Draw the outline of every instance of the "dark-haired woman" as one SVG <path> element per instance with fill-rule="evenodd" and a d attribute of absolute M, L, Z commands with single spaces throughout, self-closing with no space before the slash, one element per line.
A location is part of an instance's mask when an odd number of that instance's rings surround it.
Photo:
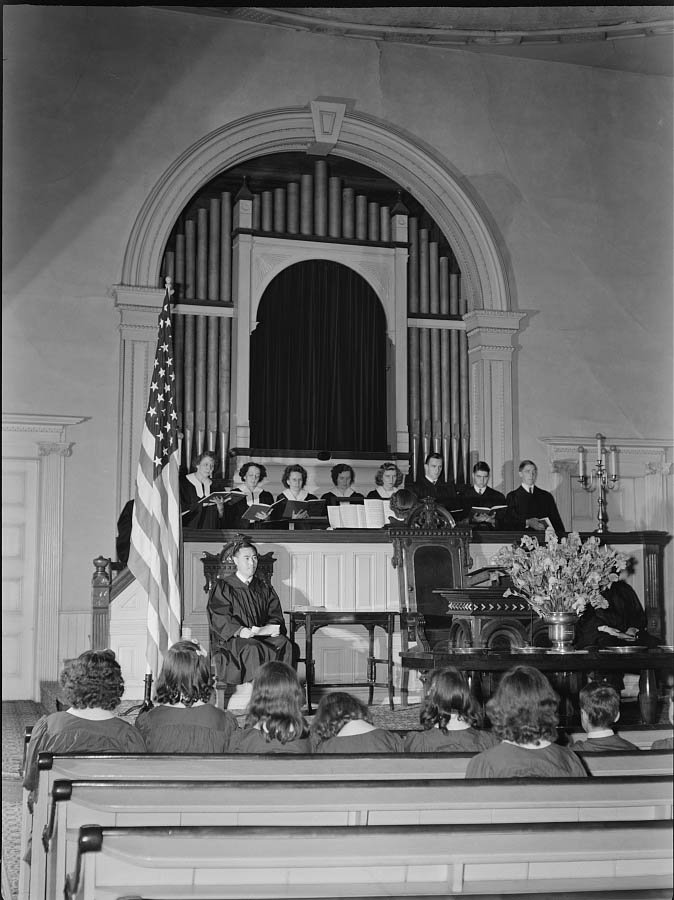
<path fill-rule="evenodd" d="M 180 478 L 180 500 L 183 528 L 214 529 L 226 527 L 226 515 L 224 501 L 220 498 L 215 498 L 211 501 L 204 503 L 199 503 L 212 492 L 212 477 L 215 465 L 215 459 L 212 453 L 205 451 L 197 459 L 194 472 Z"/>
<path fill-rule="evenodd" d="M 323 754 L 340 753 L 395 753 L 403 750 L 403 740 L 396 734 L 386 729 L 378 728 L 372 723 L 368 707 L 357 698 L 346 692 L 333 692 L 321 698 L 311 725 L 311 737 L 315 752 Z"/>
<path fill-rule="evenodd" d="M 367 499 L 380 499 L 389 501 L 396 492 L 403 481 L 403 474 L 396 464 L 391 462 L 385 462 L 377 471 L 375 475 L 375 482 L 376 488 L 367 494 Z"/>
<path fill-rule="evenodd" d="M 352 467 L 347 464 L 337 464 L 331 468 L 331 479 L 335 489 L 326 493 L 321 496 L 331 506 L 338 505 L 341 499 L 349 499 L 352 501 L 363 502 L 364 498 L 362 494 L 354 490 L 352 486 L 355 479 L 355 473 Z"/>
<path fill-rule="evenodd" d="M 267 470 L 263 464 L 251 461 L 244 464 L 240 469 L 238 473 L 242 483 L 234 486 L 233 490 L 241 492 L 244 496 L 241 500 L 231 504 L 228 510 L 228 519 L 229 527 L 236 529 L 245 529 L 254 527 L 254 523 L 242 518 L 248 509 L 255 504 L 273 504 L 274 500 L 273 495 L 268 491 L 260 487 L 267 476 Z M 262 521 L 268 517 L 268 513 L 261 511 L 256 516 L 256 521 Z"/>
<path fill-rule="evenodd" d="M 286 635 L 286 628 L 280 601 L 273 587 L 256 575 L 258 560 L 257 547 L 245 538 L 234 545 L 231 555 L 236 565 L 236 573 L 216 581 L 209 595 L 207 607 L 212 640 L 211 654 L 216 666 L 219 681 L 225 682 L 231 689 L 225 693 L 230 695 L 236 686 L 251 683 L 256 677 L 257 670 L 267 661 L 278 660 L 291 665 L 293 658 L 292 645 Z"/>
<path fill-rule="evenodd" d="M 556 744 L 558 719 L 558 697 L 543 674 L 533 667 L 517 666 L 504 674 L 493 697 L 489 700 L 486 707 L 494 732 L 501 742 L 470 759 L 466 772 L 466 778 L 553 777 L 586 777 L 586 771 L 575 753 L 568 748 Z"/>
<path fill-rule="evenodd" d="M 146 753 L 146 747 L 142 736 L 133 726 L 116 716 L 114 711 L 118 706 L 124 691 L 124 683 L 120 667 L 112 650 L 87 651 L 67 663 L 59 676 L 64 698 L 69 705 L 69 709 L 44 716 L 34 725 L 26 755 L 24 787 L 33 793 L 38 785 L 38 756 L 40 752 L 65 753 Z"/>
<path fill-rule="evenodd" d="M 276 500 L 303 501 L 316 500 L 317 496 L 305 490 L 308 477 L 308 473 L 304 467 L 298 464 L 291 464 L 286 467 L 281 480 L 284 486 L 284 490 L 277 496 Z M 293 520 L 309 518 L 306 509 L 293 514 Z M 311 525 L 308 522 L 303 525 L 300 523 L 296 528 L 303 529 L 310 529 Z"/>
<path fill-rule="evenodd" d="M 306 722 L 302 713 L 304 694 L 297 673 L 289 666 L 279 661 L 269 661 L 258 670 L 253 687 L 244 727 L 233 736 L 230 745 L 230 753 L 310 753 L 311 749 Z"/>
<path fill-rule="evenodd" d="M 227 753 L 231 735 L 239 728 L 236 719 L 231 713 L 217 708 L 210 703 L 214 687 L 214 681 L 207 652 L 196 641 L 181 640 L 172 645 L 165 656 L 161 672 L 157 680 L 155 691 L 157 706 L 138 715 L 135 724 L 144 738 L 148 753 Z"/>
<path fill-rule="evenodd" d="M 405 741 L 405 750 L 409 752 L 479 752 L 496 744 L 497 740 L 492 733 L 481 729 L 481 715 L 464 675 L 452 666 L 431 671 L 428 686 L 420 711 L 420 722 L 424 731 L 409 733 Z"/>

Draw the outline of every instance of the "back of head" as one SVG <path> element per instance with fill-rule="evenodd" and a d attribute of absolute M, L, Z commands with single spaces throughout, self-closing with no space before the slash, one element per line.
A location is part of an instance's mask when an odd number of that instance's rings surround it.
<path fill-rule="evenodd" d="M 618 720 L 620 709 L 620 697 L 617 691 L 609 684 L 598 682 L 588 682 L 579 693 L 580 710 L 586 714 L 589 725 L 596 728 L 609 728 Z"/>
<path fill-rule="evenodd" d="M 558 696 L 552 689 L 546 677 L 535 668 L 527 666 L 516 666 L 504 674 L 493 697 L 487 703 L 487 713 L 492 723 L 494 732 L 500 739 L 520 744 L 536 744 L 542 739 L 553 741 L 557 738 L 558 713 Z"/>
<path fill-rule="evenodd" d="M 157 702 L 161 704 L 176 704 L 181 702 L 190 707 L 197 701 L 208 702 L 213 691 L 213 678 L 207 652 L 195 641 L 182 640 L 175 643 L 168 650 L 163 663 L 162 669 L 157 681 L 155 690 Z"/>
<path fill-rule="evenodd" d="M 347 722 L 355 720 L 362 720 L 372 724 L 368 708 L 357 698 L 346 692 L 333 692 L 322 697 L 317 708 L 311 727 L 312 736 L 320 743 L 338 734 Z"/>
<path fill-rule="evenodd" d="M 120 667 L 112 650 L 95 651 L 91 650 L 83 652 L 78 658 L 67 661 L 60 676 L 60 681 L 66 701 L 72 707 L 78 709 L 100 709 L 111 711 L 118 706 L 124 691 L 124 683 Z"/>
<path fill-rule="evenodd" d="M 431 672 L 427 690 L 420 712 L 420 721 L 426 731 L 436 725 L 444 730 L 452 717 L 459 717 L 474 726 L 479 725 L 481 720 L 477 705 L 471 693 L 465 677 L 454 667 L 436 669 Z"/>
<path fill-rule="evenodd" d="M 398 490 L 391 496 L 390 503 L 390 507 L 393 515 L 400 519 L 406 519 L 409 514 L 417 505 L 417 496 L 410 490 L 404 488 Z"/>
<path fill-rule="evenodd" d="M 256 725 L 260 722 L 269 740 L 275 739 L 283 743 L 300 738 L 307 727 L 301 711 L 304 699 L 302 687 L 296 672 L 289 666 L 279 661 L 271 661 L 262 665 L 256 672 L 251 697 L 247 711 L 246 725 Z"/>

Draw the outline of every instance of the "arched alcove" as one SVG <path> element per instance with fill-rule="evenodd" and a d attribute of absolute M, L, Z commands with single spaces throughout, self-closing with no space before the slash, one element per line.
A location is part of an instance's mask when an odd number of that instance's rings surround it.
<path fill-rule="evenodd" d="M 382 304 L 368 283 L 350 268 L 330 260 L 317 259 L 293 264 L 277 275 L 264 292 L 257 310 L 257 324 L 250 341 L 250 440 L 253 447 L 306 451 L 387 452 L 386 393 L 386 321 Z"/>

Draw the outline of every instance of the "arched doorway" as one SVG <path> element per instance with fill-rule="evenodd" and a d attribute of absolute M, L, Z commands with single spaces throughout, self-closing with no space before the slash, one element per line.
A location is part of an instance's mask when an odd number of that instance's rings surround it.
<path fill-rule="evenodd" d="M 278 450 L 385 452 L 387 448 L 386 397 L 386 323 L 383 309 L 374 291 L 360 275 L 344 265 L 328 260 L 310 260 L 289 266 L 276 276 L 263 295 L 257 311 L 258 324 L 251 336 L 250 376 L 250 431 L 252 447 Z"/>

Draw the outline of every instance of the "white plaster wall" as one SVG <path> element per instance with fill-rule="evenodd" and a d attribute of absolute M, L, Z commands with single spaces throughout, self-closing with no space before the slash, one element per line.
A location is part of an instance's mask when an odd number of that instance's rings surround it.
<path fill-rule="evenodd" d="M 357 110 L 380 118 L 429 146 L 460 175 L 494 225 L 509 266 L 513 296 L 519 309 L 532 312 L 519 341 L 517 401 L 521 455 L 544 459 L 540 435 L 604 433 L 627 437 L 666 437 L 672 434 L 672 253 L 672 80 L 558 64 L 331 38 L 150 8 L 25 7 L 4 8 L 4 205 L 3 404 L 5 411 L 87 415 L 90 419 L 73 430 L 74 452 L 66 474 L 64 609 L 86 606 L 92 557 L 114 551 L 118 352 L 118 319 L 107 290 L 119 280 L 125 244 L 140 206 L 163 171 L 195 140 L 226 122 L 260 110 L 300 105 L 323 95 L 350 98 Z"/>

